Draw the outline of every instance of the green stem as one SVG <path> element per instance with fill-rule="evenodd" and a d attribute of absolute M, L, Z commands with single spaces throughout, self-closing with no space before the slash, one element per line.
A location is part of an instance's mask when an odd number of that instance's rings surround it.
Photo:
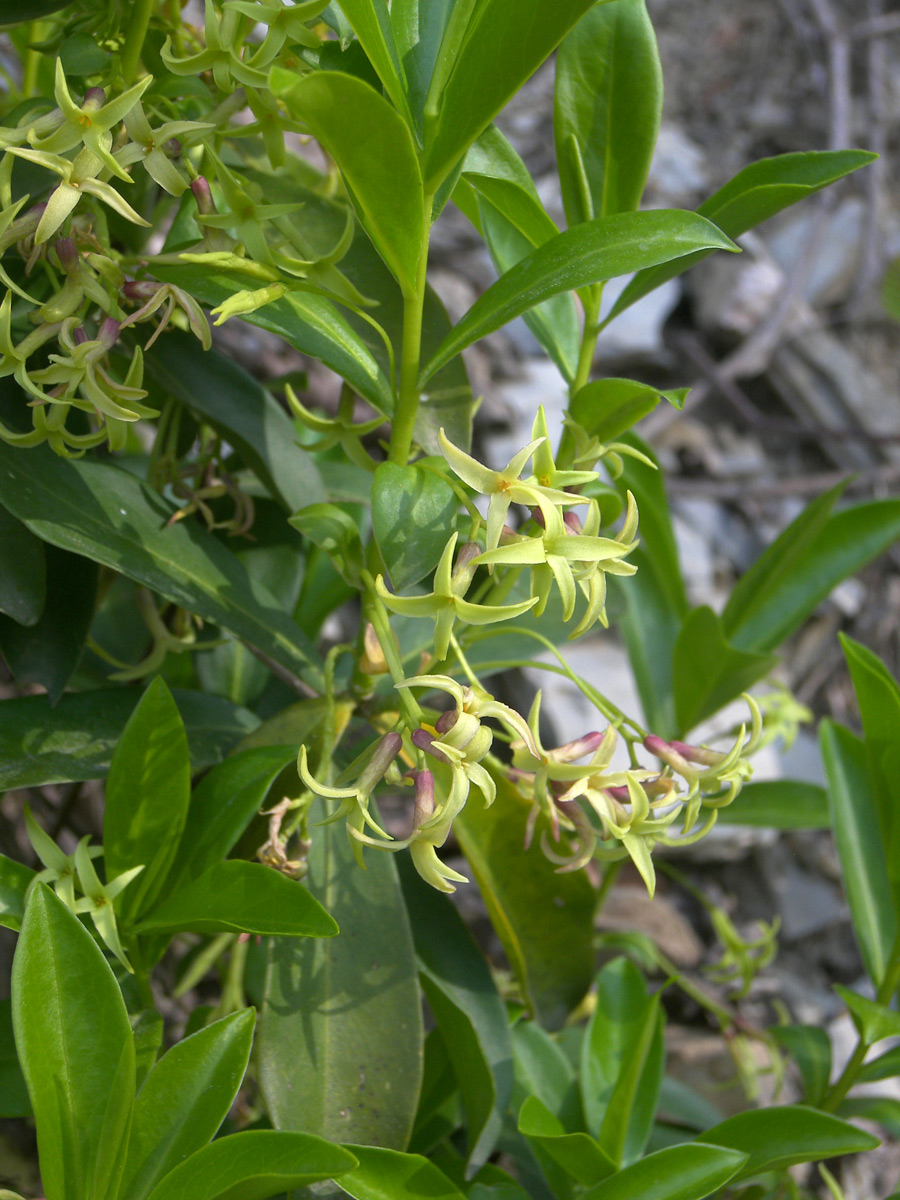
<path fill-rule="evenodd" d="M 135 80 L 139 66 L 145 38 L 154 6 L 154 0 L 135 0 L 127 27 L 126 40 L 123 48 L 121 61 L 123 78 L 126 86 L 130 86 Z"/>
<path fill-rule="evenodd" d="M 37 93 L 38 73 L 42 55 L 39 51 L 32 48 L 31 43 L 39 43 L 43 35 L 42 21 L 34 21 L 29 25 L 27 41 L 29 44 L 24 56 L 21 96 L 28 99 Z"/>
<path fill-rule="evenodd" d="M 376 591 L 373 577 L 369 571 L 364 569 L 361 573 L 361 578 L 368 591 L 367 616 L 374 629 L 390 672 L 395 684 L 399 684 L 406 676 L 394 639 L 387 612 Z M 418 727 L 421 721 L 421 710 L 408 687 L 403 686 L 397 688 L 401 705 L 411 728 Z"/>
<path fill-rule="evenodd" d="M 589 382 L 600 328 L 599 315 L 601 305 L 603 288 L 602 284 L 595 284 L 589 290 L 589 298 L 584 307 L 584 323 L 576 374 L 570 389 L 569 396 L 570 403 L 577 393 Z M 561 437 L 555 461 L 559 467 L 565 469 L 571 466 L 575 450 L 575 441 L 568 428 L 564 428 Z"/>
<path fill-rule="evenodd" d="M 610 862 L 604 871 L 602 879 L 597 895 L 595 910 L 594 914 L 595 918 L 602 908 L 612 886 L 615 882 L 624 865 L 625 859 Z"/>
<path fill-rule="evenodd" d="M 429 238 L 429 224 L 433 197 L 427 194 L 424 198 L 424 209 L 426 216 L 426 230 L 420 254 L 415 290 L 403 293 L 403 324 L 399 392 L 393 420 L 390 448 L 390 460 L 402 466 L 406 465 L 410 456 L 420 395 L 418 383 L 420 365 L 422 322 L 426 285 Z"/>

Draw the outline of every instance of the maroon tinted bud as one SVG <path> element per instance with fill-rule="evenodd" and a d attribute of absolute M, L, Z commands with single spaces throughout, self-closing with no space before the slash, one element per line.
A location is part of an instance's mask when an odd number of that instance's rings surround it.
<path fill-rule="evenodd" d="M 208 180 L 204 176 L 199 176 L 191 182 L 190 187 L 196 201 L 200 213 L 205 215 L 215 213 L 216 211 L 215 205 Z"/>
<path fill-rule="evenodd" d="M 100 326 L 97 340 L 105 344 L 110 349 L 117 342 L 120 331 L 120 323 L 113 318 L 108 317 L 103 320 Z"/>
<path fill-rule="evenodd" d="M 429 754 L 441 762 L 447 763 L 448 759 L 436 746 L 434 740 L 426 730 L 422 729 L 416 729 L 411 735 L 411 740 L 416 747 Z"/>
<path fill-rule="evenodd" d="M 450 709 L 441 714 L 435 725 L 437 732 L 442 735 L 447 733 L 454 727 L 458 720 L 459 715 L 457 709 Z"/>
<path fill-rule="evenodd" d="M 460 570 L 469 566 L 482 552 L 481 547 L 475 542 L 466 542 L 459 549 L 456 561 L 456 568 Z"/>
<path fill-rule="evenodd" d="M 627 786 L 612 786 L 603 789 L 608 795 L 618 801 L 627 803 L 630 799 L 629 792 Z"/>
<path fill-rule="evenodd" d="M 158 282 L 150 280 L 127 280 L 123 286 L 122 291 L 126 298 L 133 301 L 149 300 L 155 295 L 160 286 Z"/>
<path fill-rule="evenodd" d="M 55 249 L 57 257 L 63 270 L 68 274 L 72 273 L 77 266 L 78 262 L 78 256 L 77 249 L 73 240 L 67 237 L 60 237 L 55 244 Z"/>
<path fill-rule="evenodd" d="M 91 87 L 85 93 L 84 99 L 82 107 L 85 108 L 89 106 L 94 109 L 102 107 L 106 102 L 106 93 L 104 89 L 99 87 Z"/>
<path fill-rule="evenodd" d="M 672 745 L 657 735 L 651 734 L 644 737 L 643 744 L 646 749 L 658 757 L 662 757 L 671 751 Z"/>
<path fill-rule="evenodd" d="M 582 531 L 582 525 L 580 519 L 574 511 L 569 510 L 564 513 L 564 522 L 570 531 L 579 535 Z"/>
<path fill-rule="evenodd" d="M 414 830 L 418 828 L 433 815 L 435 806 L 434 791 L 434 777 L 431 771 L 427 770 L 415 772 L 414 781 L 415 794 L 414 805 Z"/>
<path fill-rule="evenodd" d="M 532 518 L 539 527 L 545 528 L 546 524 L 543 511 L 538 507 L 532 509 Z"/>
<path fill-rule="evenodd" d="M 72 336 L 76 345 L 80 345 L 86 343 L 88 340 L 87 334 L 83 327 L 79 327 L 74 332 Z"/>
<path fill-rule="evenodd" d="M 181 157 L 181 142 L 176 138 L 170 138 L 165 143 L 162 148 L 164 152 L 168 157 L 173 158 Z"/>

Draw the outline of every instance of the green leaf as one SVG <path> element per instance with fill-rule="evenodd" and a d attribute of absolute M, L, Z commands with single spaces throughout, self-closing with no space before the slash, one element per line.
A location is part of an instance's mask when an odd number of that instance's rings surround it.
<path fill-rule="evenodd" d="M 828 786 L 832 826 L 841 864 L 844 889 L 858 946 L 868 975 L 877 985 L 885 976 L 897 931 L 897 920 L 893 909 L 884 842 L 879 832 L 878 804 L 868 771 L 864 744 L 844 727 L 827 720 L 820 724 L 820 744 Z"/>
<path fill-rule="evenodd" d="M 344 827 L 336 824 L 313 825 L 307 882 L 311 891 L 341 925 L 341 935 L 326 942 L 272 941 L 257 1040 L 260 1086 L 271 1119 L 278 1128 L 306 1128 L 330 1139 L 350 1139 L 397 1148 L 407 1145 L 415 1113 L 422 1070 L 422 1024 L 415 958 L 409 923 L 391 855 L 371 850 L 366 856 L 366 871 L 360 870 Z M 310 819 L 314 823 L 326 815 L 324 802 L 316 801 Z"/>
<path fill-rule="evenodd" d="M 171 866 L 186 819 L 191 787 L 191 767 L 185 729 L 173 698 L 162 678 L 153 679 L 128 721 L 113 756 L 107 783 L 103 832 L 104 862 L 108 880 L 140 864 L 145 868 L 121 895 L 116 907 L 126 920 L 133 920 L 156 900 Z"/>
<path fill-rule="evenodd" d="M 900 1076 L 900 1045 L 897 1045 L 883 1054 L 868 1061 L 862 1068 L 857 1078 L 859 1083 L 869 1083 Z"/>
<path fill-rule="evenodd" d="M 454 829 L 479 886 L 493 924 L 533 1015 L 549 1028 L 559 1028 L 588 991 L 593 975 L 592 929 L 595 893 L 582 873 L 559 874 L 539 850 L 540 838 L 550 830 L 542 817 L 537 821 L 530 851 L 523 852 L 529 808 L 504 778 L 497 778 L 497 797 L 491 808 L 484 808 L 475 796 L 454 823 Z"/>
<path fill-rule="evenodd" d="M 45 688 L 53 704 L 59 700 L 81 657 L 94 615 L 97 597 L 98 573 L 96 565 L 53 546 L 45 546 L 44 551 L 46 563 L 46 599 L 38 620 L 28 627 L 0 614 L 0 650 L 18 684 L 35 683 Z"/>
<path fill-rule="evenodd" d="M 162 1015 L 154 1008 L 149 1008 L 142 1011 L 136 1018 L 131 1018 L 135 1045 L 136 1086 L 139 1091 L 157 1060 L 162 1044 L 164 1025 Z"/>
<path fill-rule="evenodd" d="M 24 910 L 24 901 L 25 893 L 35 874 L 33 870 L 0 854 L 0 925 L 15 930 L 20 929 Z"/>
<path fill-rule="evenodd" d="M 0 446 L 0 501 L 42 539 L 112 568 L 187 609 L 241 637 L 289 669 L 319 683 L 318 656 L 308 638 L 220 541 L 194 523 L 182 522 L 167 526 L 174 511 L 169 504 L 129 473 L 105 462 L 63 459 L 41 446 L 25 455 L 5 443 Z"/>
<path fill-rule="evenodd" d="M 264 865 L 235 859 L 218 863 L 165 899 L 135 926 L 136 933 L 176 932 L 215 933 L 226 931 L 278 936 L 333 937 L 338 931 L 337 923 L 310 894 L 303 885 Z"/>
<path fill-rule="evenodd" d="M 587 1127 L 616 1166 L 640 1156 L 651 1129 L 656 1110 L 664 1069 L 663 1028 L 658 999 L 648 995 L 646 984 L 639 970 L 626 957 L 618 957 L 608 964 L 597 977 L 597 1003 L 585 1033 L 581 1051 L 582 1094 Z"/>
<path fill-rule="evenodd" d="M 597 1183 L 616 1171 L 616 1163 L 593 1138 L 583 1132 L 568 1133 L 559 1119 L 535 1095 L 526 1099 L 520 1110 L 518 1118 L 518 1130 L 539 1147 L 580 1184 L 587 1186 Z"/>
<path fill-rule="evenodd" d="M 4 27 L 11 26 L 32 21 L 59 11 L 71 4 L 73 0 L 23 0 L 22 4 L 16 4 L 15 10 L 10 9 L 4 16 L 15 17 L 11 22 L 3 22 Z"/>
<path fill-rule="evenodd" d="M 130 1200 L 143 1200 L 165 1175 L 214 1137 L 236 1096 L 249 1060 L 255 1017 L 253 1009 L 244 1009 L 206 1027 L 173 1046 L 151 1071 L 137 1098 L 130 1141 L 120 1192 Z"/>
<path fill-rule="evenodd" d="M 879 1144 L 878 1139 L 833 1116 L 802 1106 L 774 1106 L 739 1114 L 704 1132 L 700 1140 L 711 1145 L 727 1147 L 745 1154 L 747 1159 L 734 1181 L 755 1176 L 765 1171 L 785 1168 L 792 1165 L 870 1150 Z"/>
<path fill-rule="evenodd" d="M 46 597 L 46 567 L 43 543 L 29 532 L 25 526 L 4 509 L 0 507 L 0 611 L 19 624 L 31 627 L 37 623 L 43 611 Z"/>
<path fill-rule="evenodd" d="M 348 513 L 333 503 L 303 505 L 290 519 L 290 524 L 324 552 L 346 583 L 352 586 L 358 586 L 364 559 L 360 533 L 357 523 Z"/>
<path fill-rule="evenodd" d="M 690 611 L 685 618 L 673 652 L 673 671 L 676 712 L 681 733 L 686 733 L 706 718 L 715 713 L 771 671 L 778 660 L 774 656 L 750 653 L 737 649 L 729 643 L 723 632 L 720 618 L 707 605 Z"/>
<path fill-rule="evenodd" d="M 735 250 L 734 244 L 702 216 L 678 210 L 656 210 L 644 212 L 616 214 L 595 220 L 556 235 L 510 269 L 482 295 L 439 347 L 422 372 L 425 381 L 442 365 L 466 347 L 550 297 L 690 253 L 701 247 Z"/>
<path fill-rule="evenodd" d="M 31 1117 L 32 1111 L 23 1074 L 16 1051 L 13 1030 L 11 1000 L 7 998 L 0 1002 L 0 1119 Z"/>
<path fill-rule="evenodd" d="M 454 0 L 391 0 L 390 13 L 398 55 L 402 63 L 408 87 L 408 100 L 419 138 L 423 134 L 423 115 L 425 103 L 441 44 Z"/>
<path fill-rule="evenodd" d="M 426 110 L 426 133 L 428 137 L 424 170 L 427 191 L 434 192 L 480 134 L 554 49 L 595 0 L 563 0 L 549 8 L 543 0 L 481 0 L 468 6 L 468 19 L 463 30 L 453 21 L 442 44 Z"/>
<path fill-rule="evenodd" d="M 0 790 L 100 778 L 107 774 L 116 744 L 142 693 L 140 688 L 118 686 L 65 695 L 53 709 L 45 696 L 31 696 L 0 701 Z M 260 723 L 255 715 L 220 698 L 176 689 L 173 694 L 186 728 L 193 772 L 220 761 L 229 750 Z"/>
<path fill-rule="evenodd" d="M 466 1176 L 470 1179 L 494 1151 L 513 1086 L 512 1048 L 505 1007 L 497 991 L 486 962 L 452 903 L 420 879 L 407 856 L 401 857 L 399 867 L 407 910 L 410 914 L 422 986 L 445 1045 L 452 1048 L 451 1062 L 466 1113 L 467 1141 Z"/>
<path fill-rule="evenodd" d="M 734 803 L 718 810 L 718 823 L 787 830 L 802 829 L 827 829 L 831 825 L 827 791 L 818 785 L 792 780 L 776 780 L 743 785 Z"/>
<path fill-rule="evenodd" d="M 874 1121 L 882 1125 L 894 1139 L 900 1138 L 900 1102 L 895 1098 L 884 1096 L 859 1096 L 846 1098 L 841 1104 L 839 1114 L 844 1117 Z"/>
<path fill-rule="evenodd" d="M 734 1176 L 746 1160 L 745 1154 L 713 1145 L 693 1143 L 661 1150 L 620 1171 L 616 1175 L 581 1194 L 579 1200 L 657 1200 L 701 1200 L 719 1189 Z"/>
<path fill-rule="evenodd" d="M 836 983 L 833 988 L 846 1004 L 854 1024 L 862 1038 L 870 1045 L 886 1038 L 900 1036 L 900 1014 L 881 1004 L 860 995 Z"/>
<path fill-rule="evenodd" d="M 791 153 L 760 160 L 743 169 L 698 208 L 698 213 L 711 221 L 729 237 L 734 239 L 781 211 L 873 161 L 877 156 L 867 151 L 843 150 Z M 641 271 L 622 292 L 605 320 L 605 324 L 656 287 L 687 270 L 708 255 L 709 251 L 701 251 L 678 261 Z"/>
<path fill-rule="evenodd" d="M 512 1034 L 516 1087 L 512 1106 L 519 1109 L 527 1096 L 535 1096 L 567 1129 L 582 1122 L 580 1101 L 577 1096 L 574 1068 L 555 1040 L 536 1021 L 520 1020 L 512 1028 Z"/>
<path fill-rule="evenodd" d="M 376 469 L 372 489 L 372 525 L 377 546 L 395 588 L 399 590 L 418 582 L 434 569 L 453 531 L 454 517 L 459 503 L 453 490 L 445 480 L 433 472 L 417 466 L 402 466 L 386 461 Z"/>
<path fill-rule="evenodd" d="M 394 106 L 407 121 L 411 121 L 404 68 L 401 62 L 387 5 L 384 0 L 341 0 L 341 8 L 353 27 L 359 41 L 366 53 Z"/>
<path fill-rule="evenodd" d="M 741 649 L 765 652 L 777 647 L 841 581 L 861 569 L 900 538 L 900 500 L 877 501 L 848 508 L 832 516 L 830 510 L 845 483 L 815 501 L 764 553 L 738 582 L 722 615 L 723 626 L 733 644 Z"/>
<path fill-rule="evenodd" d="M 643 0 L 618 0 L 615 4 L 594 6 L 563 41 L 557 59 L 554 105 L 554 134 L 563 200 L 569 227 L 613 213 L 637 210 L 644 189 L 657 137 L 663 98 L 662 73 L 653 29 Z"/>
<path fill-rule="evenodd" d="M 371 87 L 355 77 L 338 72 L 318 72 L 301 77 L 276 67 L 271 73 L 271 88 L 292 114 L 298 115 L 340 168 L 360 220 L 388 267 L 408 296 L 416 293 L 419 262 L 425 237 L 426 219 L 420 167 L 412 136 L 401 116 Z"/>
<path fill-rule="evenodd" d="M 116 1194 L 125 1156 L 134 1100 L 135 1073 L 133 1037 L 116 979 L 93 938 L 79 921 L 45 885 L 39 884 L 30 896 L 14 961 L 12 977 L 12 1007 L 17 1048 L 35 1116 L 43 1183 L 47 1200 L 91 1200 Z"/>
<path fill-rule="evenodd" d="M 655 409 L 661 399 L 665 398 L 679 410 L 683 405 L 688 389 L 662 391 L 645 384 L 622 378 L 606 378 L 589 383 L 579 390 L 571 401 L 569 412 L 572 418 L 603 443 L 617 439 Z"/>
<path fill-rule="evenodd" d="M 355 1200 L 451 1200 L 463 1200 L 463 1194 L 439 1168 L 422 1156 L 379 1146 L 349 1144 L 345 1148 L 351 1151 L 358 1160 L 359 1165 L 341 1178 L 341 1188 Z"/>
<path fill-rule="evenodd" d="M 218 1139 L 194 1153 L 168 1173 L 150 1193 L 150 1200 L 262 1200 L 323 1180 L 340 1177 L 355 1165 L 355 1157 L 340 1147 L 308 1134 L 270 1130 L 249 1130 Z"/>
<path fill-rule="evenodd" d="M 59 57 L 67 77 L 97 74 L 108 69 L 111 62 L 111 55 L 100 47 L 94 37 L 86 33 L 75 33 L 64 40 L 59 51 Z"/>
<path fill-rule="evenodd" d="M 288 415 L 262 385 L 231 359 L 214 349 L 200 354 L 194 337 L 176 330 L 154 345 L 144 358 L 151 376 L 202 420 L 212 425 L 255 473 L 273 497 L 290 512 L 303 505 L 324 499 L 324 487 L 313 459 L 298 443 L 296 432 Z"/>
<path fill-rule="evenodd" d="M 771 1027 L 769 1031 L 785 1048 L 797 1064 L 803 1082 L 805 1102 L 816 1107 L 823 1098 L 828 1087 L 831 1075 L 832 1061 L 831 1042 L 827 1032 L 819 1026 L 789 1024 Z"/>

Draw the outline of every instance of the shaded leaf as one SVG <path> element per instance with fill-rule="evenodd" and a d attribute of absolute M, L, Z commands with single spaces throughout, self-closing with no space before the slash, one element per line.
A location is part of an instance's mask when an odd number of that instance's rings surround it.
<path fill-rule="evenodd" d="M 655 1200 L 700 1200 L 716 1191 L 733 1178 L 747 1157 L 742 1153 L 717 1146 L 694 1143 L 661 1150 L 620 1171 L 610 1179 L 582 1193 L 580 1200 Z"/>
<path fill-rule="evenodd" d="M 436 565 L 453 531 L 454 519 L 459 503 L 451 486 L 435 473 L 414 465 L 404 466 L 386 461 L 376 469 L 372 489 L 372 526 L 377 545 L 394 587 L 399 590 L 421 581 Z"/>
<path fill-rule="evenodd" d="M 518 1130 L 535 1143 L 581 1185 L 589 1186 L 616 1172 L 616 1163 L 593 1138 L 583 1132 L 568 1133 L 557 1117 L 534 1095 L 525 1100 L 520 1110 L 518 1120 Z"/>
<path fill-rule="evenodd" d="M 718 823 L 780 829 L 824 829 L 830 827 L 830 818 L 827 792 L 823 787 L 802 781 L 776 780 L 746 784 L 742 787 L 735 801 L 718 811 Z"/>
<path fill-rule="evenodd" d="M 25 893 L 35 874 L 32 869 L 5 856 L 0 855 L 0 925 L 15 930 L 20 929 L 24 910 L 24 901 Z"/>
<path fill-rule="evenodd" d="M 846 1004 L 854 1024 L 861 1037 L 870 1045 L 886 1038 L 900 1036 L 900 1014 L 887 1007 L 835 983 L 834 989 Z"/>
<path fill-rule="evenodd" d="M 685 618 L 673 652 L 673 668 L 676 711 L 681 732 L 686 733 L 707 717 L 715 713 L 771 671 L 778 660 L 773 656 L 748 653 L 731 646 L 723 633 L 720 619 L 708 605 L 690 611 Z"/>
<path fill-rule="evenodd" d="M 355 1200 L 418 1200 L 463 1200 L 463 1194 L 439 1168 L 424 1157 L 378 1146 L 350 1144 L 346 1146 L 358 1160 L 358 1166 L 341 1178 L 341 1188 Z"/>
<path fill-rule="evenodd" d="M 830 1081 L 832 1062 L 831 1042 L 827 1031 L 817 1026 L 788 1024 L 772 1027 L 769 1032 L 781 1043 L 795 1061 L 800 1072 L 804 1089 L 804 1100 L 813 1106 L 818 1105 L 825 1095 Z"/>
<path fill-rule="evenodd" d="M 0 612 L 22 626 L 34 626 L 43 612 L 46 594 L 46 567 L 43 543 L 27 530 L 25 526 L 4 509 L 0 507 Z"/>
<path fill-rule="evenodd" d="M 7 998 L 0 1002 L 0 1117 L 7 1119 L 33 1116 L 24 1078 L 15 1047 L 12 1019 L 11 999 Z"/>

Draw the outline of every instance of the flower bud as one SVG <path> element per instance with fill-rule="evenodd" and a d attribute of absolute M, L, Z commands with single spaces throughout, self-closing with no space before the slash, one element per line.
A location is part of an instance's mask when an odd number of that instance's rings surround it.
<path fill-rule="evenodd" d="M 383 736 L 378 744 L 372 757 L 367 765 L 361 773 L 358 780 L 358 788 L 361 793 L 369 794 L 381 780 L 390 765 L 398 755 L 402 746 L 402 738 L 398 733 L 392 732 Z"/>
<path fill-rule="evenodd" d="M 100 326 L 98 333 L 97 340 L 103 344 L 108 349 L 112 349 L 118 340 L 120 331 L 120 323 L 113 318 L 108 317 L 103 320 Z"/>
<path fill-rule="evenodd" d="M 703 746 L 699 747 L 679 741 L 673 741 L 669 743 L 672 748 L 684 758 L 690 762 L 714 767 L 724 760 L 725 754 Z"/>
<path fill-rule="evenodd" d="M 100 87 L 90 87 L 85 93 L 82 108 L 86 111 L 95 111 L 100 108 L 105 104 L 107 99 L 105 90 Z"/>
<path fill-rule="evenodd" d="M 458 710 L 454 708 L 446 711 L 440 715 L 435 725 L 436 731 L 442 736 L 450 731 L 456 725 L 459 718 L 459 714 Z"/>
<path fill-rule="evenodd" d="M 580 518 L 573 510 L 569 509 L 564 514 L 563 519 L 568 531 L 578 535 L 582 532 L 582 524 Z"/>
<path fill-rule="evenodd" d="M 440 762 L 446 763 L 450 762 L 447 757 L 436 745 L 433 739 L 426 729 L 415 729 L 411 735 L 411 740 L 416 747 L 429 754 Z"/>
<path fill-rule="evenodd" d="M 126 299 L 137 302 L 152 299 L 161 286 L 158 282 L 151 280 L 127 280 L 121 288 Z"/>
<path fill-rule="evenodd" d="M 217 212 L 208 180 L 204 176 L 199 176 L 190 183 L 190 189 L 196 201 L 199 212 L 204 215 L 209 215 Z"/>
<path fill-rule="evenodd" d="M 477 569 L 474 565 L 474 560 L 482 553 L 481 548 L 476 542 L 467 542 L 460 547 L 451 577 L 451 589 L 454 594 L 461 597 L 465 595 L 473 579 Z"/>
<path fill-rule="evenodd" d="M 67 275 L 72 275 L 77 271 L 79 260 L 76 246 L 73 240 L 67 237 L 59 237 L 55 244 L 55 251 L 61 267 Z"/>
<path fill-rule="evenodd" d="M 414 816 L 413 827 L 414 831 L 421 827 L 433 814 L 435 808 L 434 785 L 434 776 L 430 770 L 422 770 L 416 772 L 414 776 Z"/>

